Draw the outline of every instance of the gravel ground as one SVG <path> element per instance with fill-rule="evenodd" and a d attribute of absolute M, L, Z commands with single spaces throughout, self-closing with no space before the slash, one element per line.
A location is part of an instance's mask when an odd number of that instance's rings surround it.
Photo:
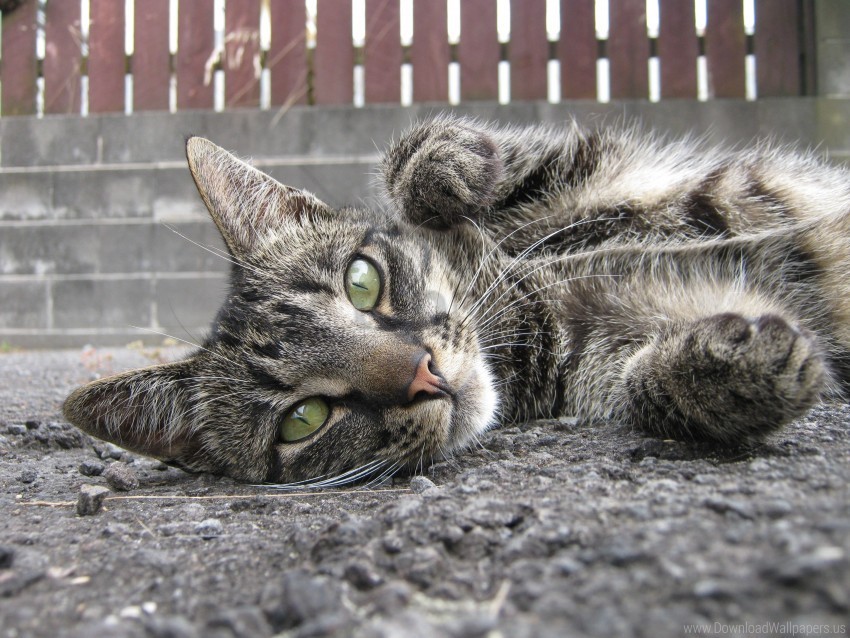
<path fill-rule="evenodd" d="M 71 388 L 96 376 L 174 356 L 175 350 L 101 350 L 0 353 L 0 626 L 3 636 L 252 637 L 273 636 L 683 636 L 699 632 L 717 635 L 845 635 L 850 615 L 850 405 L 833 404 L 819 408 L 758 449 L 737 453 L 650 439 L 612 426 L 590 427 L 569 419 L 535 422 L 493 431 L 482 438 L 483 447 L 429 468 L 425 476 L 399 479 L 379 490 L 285 493 L 207 475 L 189 475 L 86 437 L 63 422 L 58 406 Z"/>

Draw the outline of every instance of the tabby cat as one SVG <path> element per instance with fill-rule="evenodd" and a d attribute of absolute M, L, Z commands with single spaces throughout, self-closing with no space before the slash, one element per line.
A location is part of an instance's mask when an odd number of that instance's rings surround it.
<path fill-rule="evenodd" d="M 186 142 L 189 167 L 202 197 L 224 239 L 232 266 L 230 291 L 203 346 L 183 361 L 140 369 L 90 383 L 74 392 L 64 405 L 65 417 L 88 433 L 188 470 L 220 473 L 251 482 L 341 484 L 416 467 L 465 447 L 492 424 L 566 415 L 577 415 L 583 423 L 612 419 L 662 437 L 740 445 L 756 441 L 804 413 L 821 397 L 848 389 L 850 377 L 850 174 L 809 157 L 766 147 L 743 152 L 711 151 L 687 141 L 668 143 L 632 130 L 584 130 L 577 126 L 513 128 L 446 116 L 414 126 L 388 149 L 380 167 L 389 201 L 386 210 L 332 209 L 308 193 L 282 185 L 208 141 L 194 136 Z"/>

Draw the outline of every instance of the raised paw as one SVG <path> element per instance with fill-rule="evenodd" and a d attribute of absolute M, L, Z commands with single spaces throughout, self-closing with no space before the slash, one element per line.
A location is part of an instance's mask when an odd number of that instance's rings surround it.
<path fill-rule="evenodd" d="M 756 440 L 805 412 L 816 401 L 824 386 L 826 374 L 823 357 L 811 335 L 791 325 L 779 316 L 767 314 L 751 320 L 731 312 L 708 317 L 673 329 L 646 350 L 634 366 L 627 383 L 634 410 L 642 424 L 655 433 L 676 438 L 705 438 L 728 443 Z"/>
<path fill-rule="evenodd" d="M 473 217 L 493 202 L 495 188 L 502 175 L 503 167 L 496 144 L 485 133 L 457 120 L 428 122 L 409 132 L 390 148 L 382 164 L 382 168 L 388 193 L 411 222 L 436 227 L 447 227 L 460 222 L 466 217 Z"/>

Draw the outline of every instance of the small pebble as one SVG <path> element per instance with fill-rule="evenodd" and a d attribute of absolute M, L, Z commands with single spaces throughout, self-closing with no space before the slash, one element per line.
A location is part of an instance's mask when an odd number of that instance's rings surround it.
<path fill-rule="evenodd" d="M 783 499 L 776 499 L 765 503 L 762 507 L 763 512 L 769 517 L 774 519 L 783 517 L 793 512 L 793 506 L 787 501 Z"/>
<path fill-rule="evenodd" d="M 832 569 L 845 569 L 848 562 L 843 548 L 835 546 L 822 546 L 809 553 L 798 556 L 784 563 L 779 564 L 766 570 L 769 576 L 784 584 L 794 584 L 802 582 L 807 579 L 816 579 L 822 577 L 824 573 Z"/>
<path fill-rule="evenodd" d="M 697 582 L 694 586 L 693 593 L 696 598 L 707 599 L 705 598 L 722 599 L 734 599 L 736 593 L 733 587 L 730 583 L 713 579 L 705 579 Z"/>
<path fill-rule="evenodd" d="M 268 580 L 260 597 L 260 606 L 275 632 L 279 632 L 301 626 L 319 618 L 328 617 L 338 613 L 347 613 L 338 584 L 325 578 L 311 575 L 300 569 L 284 573 L 279 579 Z M 301 635 L 321 636 L 326 635 L 350 635 L 351 632 L 305 632 Z"/>
<path fill-rule="evenodd" d="M 122 463 L 113 463 L 103 471 L 103 475 L 109 485 L 117 491 L 130 491 L 139 487 L 139 481 L 134 471 L 126 465 Z"/>
<path fill-rule="evenodd" d="M 110 459 L 120 460 L 127 453 L 124 449 L 114 444 L 108 442 L 98 441 L 93 447 L 95 452 L 99 455 L 102 460 Z"/>
<path fill-rule="evenodd" d="M 175 638 L 199 638 L 201 634 L 197 628 L 186 618 L 182 616 L 163 616 L 153 614 L 143 619 L 144 625 L 147 631 L 147 635 L 153 636 Z"/>
<path fill-rule="evenodd" d="M 758 473 L 769 471 L 771 469 L 771 465 L 769 461 L 763 458 L 757 458 L 752 460 L 749 464 L 749 469 L 751 472 Z"/>
<path fill-rule="evenodd" d="M 219 519 L 211 518 L 202 521 L 197 524 L 194 529 L 195 533 L 201 536 L 205 540 L 209 540 L 220 536 L 223 532 L 223 526 Z"/>
<path fill-rule="evenodd" d="M 273 631 L 261 609 L 254 606 L 241 606 L 220 611 L 207 621 L 203 635 L 236 637 L 265 638 L 272 636 Z M 319 636 L 324 634 L 310 634 Z"/>
<path fill-rule="evenodd" d="M 369 590 L 374 588 L 383 583 L 383 578 L 368 564 L 361 562 L 355 562 L 348 565 L 345 569 L 345 578 L 358 589 L 363 590 Z"/>
<path fill-rule="evenodd" d="M 408 606 L 413 596 L 413 590 L 408 584 L 402 581 L 391 581 L 375 589 L 370 595 L 370 602 L 376 609 L 379 613 L 389 615 Z"/>
<path fill-rule="evenodd" d="M 14 548 L 7 546 L 0 546 L 0 569 L 7 569 L 11 567 L 13 563 L 14 557 Z"/>
<path fill-rule="evenodd" d="M 36 471 L 31 469 L 27 469 L 22 471 L 18 477 L 19 481 L 25 484 L 31 484 L 37 479 L 38 475 Z"/>
<path fill-rule="evenodd" d="M 7 427 L 8 434 L 15 435 L 22 435 L 26 434 L 27 430 L 26 426 L 22 424 L 9 424 Z"/>
<path fill-rule="evenodd" d="M 623 545 L 613 545 L 603 550 L 602 557 L 612 565 L 618 567 L 625 567 L 648 558 L 648 555 L 638 549 Z"/>
<path fill-rule="evenodd" d="M 83 516 L 96 514 L 100 511 L 104 498 L 111 492 L 108 488 L 96 485 L 81 485 L 76 508 L 78 515 Z"/>
<path fill-rule="evenodd" d="M 100 476 L 103 472 L 105 468 L 104 464 L 98 461 L 92 460 L 85 460 L 80 464 L 79 469 L 80 473 L 86 476 Z"/>
<path fill-rule="evenodd" d="M 453 636 L 469 636 L 484 637 L 492 635 L 498 619 L 493 615 L 482 611 L 483 612 L 474 613 L 467 615 L 458 615 L 457 617 L 449 619 L 441 624 L 441 629 L 445 630 L 448 635 Z"/>
<path fill-rule="evenodd" d="M 108 538 L 116 536 L 125 535 L 130 533 L 131 529 L 128 525 L 121 523 L 114 522 L 106 525 L 101 532 L 101 536 Z"/>
<path fill-rule="evenodd" d="M 581 571 L 584 567 L 583 563 L 566 556 L 553 560 L 552 565 L 558 575 L 568 576 L 574 573 Z"/>
<path fill-rule="evenodd" d="M 119 617 L 123 619 L 140 619 L 142 615 L 142 611 L 140 607 L 136 605 L 132 605 L 122 608 L 119 613 Z"/>
<path fill-rule="evenodd" d="M 414 476 L 410 481 L 410 488 L 415 494 L 420 494 L 431 488 L 435 488 L 438 486 L 433 481 L 423 476 Z"/>
<path fill-rule="evenodd" d="M 397 554 L 401 552 L 404 546 L 403 540 L 400 537 L 392 535 L 394 536 L 385 536 L 383 539 L 382 544 L 384 551 L 390 554 Z"/>
<path fill-rule="evenodd" d="M 755 518 L 753 508 L 749 502 L 743 500 L 739 500 L 718 498 L 708 498 L 702 503 L 705 507 L 720 514 L 724 514 L 731 512 L 745 519 L 751 519 Z"/>
<path fill-rule="evenodd" d="M 175 535 L 180 532 L 181 528 L 180 523 L 169 522 L 159 526 L 157 530 L 160 535 L 164 537 L 170 537 Z"/>

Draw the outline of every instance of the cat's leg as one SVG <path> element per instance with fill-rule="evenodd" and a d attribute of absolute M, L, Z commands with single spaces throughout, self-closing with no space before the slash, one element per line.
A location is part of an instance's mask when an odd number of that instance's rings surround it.
<path fill-rule="evenodd" d="M 528 256 L 548 250 L 559 252 L 603 241 L 622 234 L 632 237 L 637 226 L 648 227 L 646 222 L 633 223 L 632 204 L 621 195 L 631 187 L 624 181 L 616 200 L 601 202 L 600 191 L 615 197 L 607 173 L 621 174 L 627 147 L 636 145 L 635 137 L 616 131 L 588 131 L 571 122 L 564 126 L 501 127 L 470 119 L 445 116 L 415 125 L 389 147 L 380 166 L 386 192 L 398 210 L 412 223 L 442 229 L 473 222 L 497 241 L 506 253 Z M 654 181 L 664 180 L 663 171 L 656 171 Z M 605 182 L 605 189 L 595 184 Z"/>
<path fill-rule="evenodd" d="M 466 118 L 444 116 L 415 125 L 387 149 L 380 168 L 388 196 L 409 221 L 437 228 L 445 228 L 474 221 L 495 237 L 511 236 L 502 245 L 509 252 L 528 246 L 528 238 L 536 239 L 576 222 L 590 211 L 566 205 L 565 193 L 580 191 L 603 164 L 618 161 L 617 134 L 613 132 L 593 132 L 584 130 L 574 123 L 559 127 L 542 125 L 522 127 L 504 127 Z M 587 228 L 578 228 L 578 233 L 585 233 Z M 605 212 L 594 216 L 607 217 Z"/>
<path fill-rule="evenodd" d="M 712 440 L 730 444 L 757 440 L 805 413 L 834 382 L 829 338 L 814 330 L 787 305 L 731 283 L 666 289 L 649 284 L 634 295 L 622 288 L 616 298 L 606 293 L 592 300 L 578 299 L 572 306 L 578 309 L 566 329 L 570 336 L 568 364 L 573 366 L 562 395 L 569 398 L 565 411 L 590 419 L 612 419 L 661 437 L 688 440 Z M 579 304 L 591 309 L 593 315 L 582 316 Z"/>
<path fill-rule="evenodd" d="M 514 255 L 533 246 L 531 252 L 569 252 L 650 238 L 657 241 L 673 237 L 699 239 L 738 236 L 850 209 L 850 181 L 845 170 L 828 166 L 808 156 L 762 148 L 736 153 L 707 149 L 689 139 L 669 143 L 641 131 L 618 128 L 586 130 L 574 124 L 565 126 L 499 127 L 468 119 L 445 117 L 415 125 L 389 148 L 381 166 L 386 190 L 398 209 L 413 223 L 445 228 L 472 219 L 502 243 L 505 251 Z"/>
<path fill-rule="evenodd" d="M 565 359 L 571 370 L 562 396 L 574 397 L 566 409 L 588 417 L 616 418 L 663 437 L 719 440 L 730 443 L 758 438 L 806 412 L 821 396 L 850 389 L 850 213 L 752 237 L 677 247 L 603 251 L 569 258 L 561 275 L 566 282 L 562 305 Z"/>

